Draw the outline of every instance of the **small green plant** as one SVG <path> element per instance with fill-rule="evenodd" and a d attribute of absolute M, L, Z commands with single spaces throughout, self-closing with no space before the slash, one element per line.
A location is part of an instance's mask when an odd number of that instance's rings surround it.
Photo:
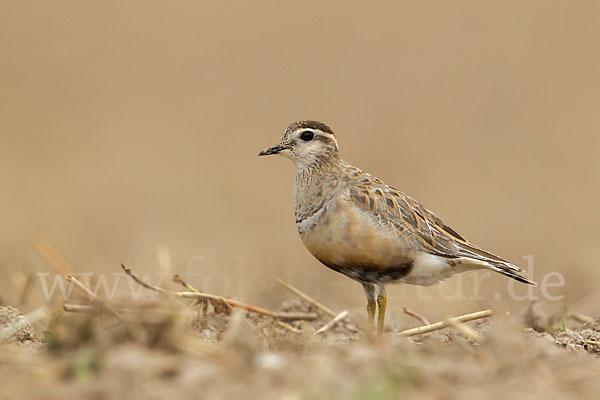
<path fill-rule="evenodd" d="M 55 334 L 51 331 L 47 330 L 43 332 L 43 336 L 42 343 L 44 343 L 48 351 L 53 354 L 58 354 L 62 349 L 62 345 Z"/>
<path fill-rule="evenodd" d="M 415 371 L 410 368 L 399 364 L 397 365 L 388 365 L 386 369 L 380 374 L 358 387 L 352 398 L 355 400 L 383 400 L 403 398 L 406 392 L 409 388 L 419 384 L 420 379 Z"/>
<path fill-rule="evenodd" d="M 94 374 L 98 372 L 100 368 L 100 364 L 99 357 L 98 353 L 92 349 L 82 349 L 77 355 L 74 360 L 72 367 L 72 375 L 75 380 L 81 382 L 85 382 L 89 380 Z"/>

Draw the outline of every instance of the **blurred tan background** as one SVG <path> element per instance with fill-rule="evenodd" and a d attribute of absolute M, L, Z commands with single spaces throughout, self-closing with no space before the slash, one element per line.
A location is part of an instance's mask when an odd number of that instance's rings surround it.
<path fill-rule="evenodd" d="M 158 272 L 198 273 L 190 282 L 209 291 L 273 307 L 288 296 L 270 277 L 278 275 L 337 309 L 349 308 L 362 318 L 364 302 L 361 286 L 321 266 L 302 246 L 293 223 L 291 162 L 280 158 L 258 159 L 258 150 L 276 143 L 284 126 L 297 119 L 321 119 L 335 130 L 345 159 L 417 198 L 474 242 L 524 266 L 523 256 L 534 255 L 534 279 L 556 270 L 565 276 L 566 286 L 547 290 L 553 295 L 566 297 L 552 305 L 573 307 L 583 312 L 598 312 L 598 249 L 600 245 L 600 171 L 598 157 L 600 122 L 600 11 L 596 1 L 421 2 L 401 1 L 371 3 L 356 1 L 153 2 L 141 1 L 72 2 L 3 1 L 0 6 L 0 273 L 1 302 L 15 304 L 23 277 L 30 273 L 55 272 L 31 247 L 32 238 L 39 233 L 79 272 L 118 273 L 121 261 L 143 274 Z M 443 291 L 473 297 L 473 275 L 422 291 L 414 287 L 390 288 L 390 320 L 400 319 L 402 304 L 434 316 L 491 305 L 500 310 L 521 310 L 527 303 L 509 299 L 507 281 L 499 274 L 484 280 L 479 294 L 487 299 L 441 301 Z"/>

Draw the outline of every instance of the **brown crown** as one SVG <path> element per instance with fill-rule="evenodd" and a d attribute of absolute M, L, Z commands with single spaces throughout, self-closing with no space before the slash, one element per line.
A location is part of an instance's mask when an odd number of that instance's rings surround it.
<path fill-rule="evenodd" d="M 291 132 L 295 131 L 299 129 L 317 129 L 330 134 L 334 135 L 332 129 L 323 123 L 317 121 L 305 120 L 295 122 L 289 125 L 286 129 L 286 131 Z"/>

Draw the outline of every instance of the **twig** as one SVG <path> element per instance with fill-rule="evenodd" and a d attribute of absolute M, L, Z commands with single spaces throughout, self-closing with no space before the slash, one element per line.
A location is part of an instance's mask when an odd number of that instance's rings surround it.
<path fill-rule="evenodd" d="M 251 312 L 279 319 L 292 320 L 296 320 L 300 319 L 305 320 L 313 320 L 318 317 L 315 313 L 274 312 L 268 310 L 235 300 L 206 293 L 188 292 L 176 292 L 168 290 L 162 288 L 145 282 L 139 278 L 128 268 L 121 264 L 124 271 L 127 275 L 137 283 L 146 288 L 157 292 L 182 298 L 202 299 L 210 301 L 216 301 L 224 303 L 231 307 L 236 307 L 244 309 Z"/>
<path fill-rule="evenodd" d="M 419 320 L 422 324 L 426 325 L 430 325 L 430 322 L 423 316 L 415 311 L 410 309 L 406 307 L 403 307 L 403 312 Z"/>
<path fill-rule="evenodd" d="M 173 280 L 191 292 L 198 293 L 203 293 L 185 281 L 178 275 L 174 275 Z M 202 304 L 202 314 L 205 319 L 208 315 L 208 301 L 202 299 L 198 299 L 196 304 Z M 224 303 L 218 303 L 214 301 L 210 301 L 215 310 L 216 313 L 219 305 Z M 231 307 L 227 307 L 227 311 L 231 311 Z"/>
<path fill-rule="evenodd" d="M 423 326 L 416 328 L 406 330 L 397 334 L 404 337 L 405 337 L 432 332 L 438 330 L 443 329 L 449 326 L 449 323 L 446 321 L 441 321 L 433 324 Z M 488 309 L 481 311 L 456 317 L 451 319 L 459 323 L 462 323 L 482 318 L 488 317 L 493 315 L 493 311 Z"/>
<path fill-rule="evenodd" d="M 97 304 L 100 308 L 105 310 L 114 317 L 121 322 L 125 322 L 124 321 L 120 314 L 111 306 L 102 300 L 92 291 L 79 281 L 72 275 L 69 274 L 64 276 L 65 279 L 70 282 L 76 287 L 86 293 L 92 303 Z"/>
<path fill-rule="evenodd" d="M 339 315 L 327 307 L 306 294 L 293 286 L 285 282 L 279 278 L 275 277 L 276 281 L 282 286 L 290 291 L 303 300 L 313 305 L 332 317 Z"/>
<path fill-rule="evenodd" d="M 315 332 L 315 334 L 319 334 L 324 332 L 332 328 L 336 323 L 344 318 L 348 315 L 348 311 L 344 310 L 337 315 L 331 320 L 326 324 Z"/>
<path fill-rule="evenodd" d="M 213 306 L 216 312 L 222 311 L 221 306 L 224 307 L 226 312 L 229 313 L 231 312 L 231 307 L 222 299 L 219 301 L 210 300 L 210 302 Z M 181 284 L 181 285 L 189 290 L 189 291 L 197 293 L 204 293 L 197 289 L 185 281 L 177 274 L 173 278 L 174 281 Z M 203 309 L 206 315 L 205 305 L 207 307 L 207 301 L 202 299 L 198 301 L 203 303 Z"/>

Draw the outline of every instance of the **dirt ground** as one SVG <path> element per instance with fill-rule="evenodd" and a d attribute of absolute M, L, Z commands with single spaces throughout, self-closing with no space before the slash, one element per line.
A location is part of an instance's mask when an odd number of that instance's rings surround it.
<path fill-rule="evenodd" d="M 600 149 L 600 8 L 597 1 L 378 1 L 341 0 L 289 2 L 262 0 L 248 2 L 19 0 L 0 2 L 0 361 L 0 398 L 144 399 L 149 398 L 270 399 L 510 398 L 599 398 L 600 389 L 599 331 Z M 295 228 L 292 196 L 293 166 L 288 160 L 256 157 L 259 151 L 278 142 L 284 126 L 299 119 L 321 120 L 334 130 L 343 158 L 420 201 L 468 240 L 525 268 L 539 288 L 514 284 L 498 274 L 466 273 L 428 288 L 405 285 L 389 287 L 385 339 L 375 341 L 365 334 L 364 294 L 360 285 L 324 267 L 306 250 Z M 136 297 L 146 290 L 132 283 L 118 267 L 123 262 L 162 288 L 176 288 L 168 277 L 178 274 L 198 289 L 274 310 L 317 314 L 315 319 L 278 323 L 255 314 L 210 307 L 207 315 L 189 299 Z M 495 315 L 464 324 L 475 331 L 452 328 L 404 339 L 394 334 L 422 323 L 403 312 L 403 305 L 434 322 L 489 308 Z M 61 291 L 64 273 L 73 273 L 118 311 L 119 318 L 87 308 L 65 313 L 62 304 L 91 305 L 81 291 Z M 337 311 L 350 311 L 344 321 L 324 333 L 314 333 L 332 319 L 276 285 L 276 275 Z M 42 237 L 71 268 L 56 268 L 31 244 Z"/>
<path fill-rule="evenodd" d="M 594 398 L 600 389 L 600 318 L 583 323 L 569 314 L 546 317 L 536 304 L 517 316 L 501 315 L 468 323 L 480 338 L 476 340 L 450 328 L 405 339 L 389 331 L 382 340 L 362 334 L 350 315 L 322 334 L 314 333 L 332 318 L 301 300 L 287 300 L 280 311 L 318 313 L 315 320 L 278 323 L 271 318 L 234 310 L 210 308 L 205 316 L 202 306 L 164 299 L 160 302 L 116 306 L 123 318 L 123 323 L 106 314 L 55 312 L 46 332 L 35 332 L 14 307 L 0 307 L 0 330 L 17 325 L 5 338 L 0 358 L 0 398 L 43 398 L 146 399 L 176 397 L 219 399 L 258 398 L 275 399 L 385 399 L 408 398 L 456 399 L 463 398 L 545 398 L 549 399 Z M 414 326 L 423 325 L 416 319 Z"/>

